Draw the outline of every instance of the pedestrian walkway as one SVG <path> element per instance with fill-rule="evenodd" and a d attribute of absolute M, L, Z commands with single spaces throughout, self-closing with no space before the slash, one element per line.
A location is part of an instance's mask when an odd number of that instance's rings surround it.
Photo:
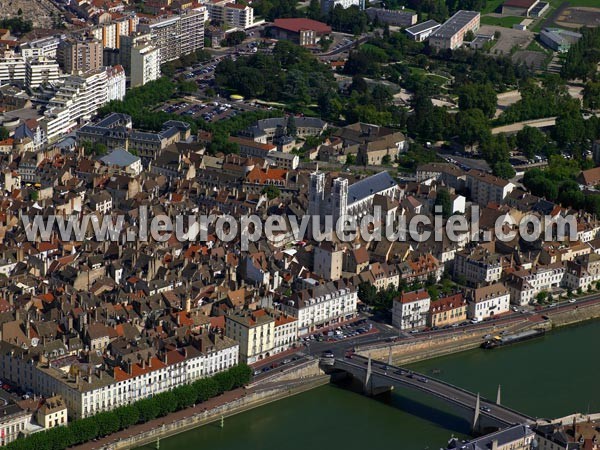
<path fill-rule="evenodd" d="M 135 425 L 129 428 L 100 439 L 76 446 L 71 448 L 79 450 L 90 450 L 99 449 L 114 443 L 119 440 L 128 438 L 160 427 L 166 424 L 172 423 L 192 416 L 224 405 L 240 398 L 253 392 L 253 389 L 240 388 L 235 390 L 227 392 L 219 396 L 194 406 L 142 424 Z"/>

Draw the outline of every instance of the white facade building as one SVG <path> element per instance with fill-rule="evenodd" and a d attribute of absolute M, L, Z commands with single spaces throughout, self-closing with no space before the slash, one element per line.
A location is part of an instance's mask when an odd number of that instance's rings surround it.
<path fill-rule="evenodd" d="M 472 290 L 468 305 L 468 317 L 480 321 L 510 311 L 510 292 L 502 282 Z"/>
<path fill-rule="evenodd" d="M 150 23 L 140 24 L 139 29 L 145 33 L 150 33 L 152 43 L 160 49 L 161 63 L 167 62 L 178 58 L 184 54 L 189 54 L 204 47 L 204 25 L 206 13 L 206 6 L 201 6 L 187 11 L 182 14 L 160 19 Z"/>
<path fill-rule="evenodd" d="M 37 57 L 28 60 L 26 64 L 25 83 L 29 89 L 34 89 L 44 84 L 58 82 L 60 75 L 59 65 L 56 60 L 45 57 Z"/>
<path fill-rule="evenodd" d="M 98 70 L 80 75 L 69 76 L 50 101 L 44 114 L 46 116 L 41 121 L 46 130 L 47 141 L 52 142 L 75 128 L 80 120 L 90 120 L 97 110 L 110 100 L 118 100 L 123 98 L 125 94 L 125 75 L 122 69 L 118 70 L 102 68 Z"/>
<path fill-rule="evenodd" d="M 61 41 L 64 36 L 52 36 L 27 42 L 20 45 L 20 50 L 23 57 L 27 59 L 38 57 L 44 57 L 56 59 L 57 55 L 57 50 Z"/>
<path fill-rule="evenodd" d="M 556 288 L 562 286 L 565 275 L 565 268 L 561 262 L 545 266 L 539 266 L 534 269 L 516 271 L 512 273 L 507 281 L 507 286 L 509 289 L 511 297 L 511 302 L 516 305 L 526 305 L 535 301 L 537 294 L 543 291 L 549 292 Z"/>
<path fill-rule="evenodd" d="M 363 9 L 364 4 L 364 0 L 321 0 L 321 8 L 324 13 L 326 13 L 333 9 L 338 5 L 345 9 L 346 9 L 352 6 L 356 6 Z"/>
<path fill-rule="evenodd" d="M 426 290 L 422 290 L 406 293 L 394 300 L 392 310 L 392 324 L 402 330 L 418 329 L 427 325 L 427 320 L 431 303 L 431 298 Z"/>
<path fill-rule="evenodd" d="M 26 60 L 20 55 L 15 54 L 12 52 L 6 51 L 1 59 L 0 57 L 0 85 L 16 82 L 24 83 L 26 76 Z"/>
<path fill-rule="evenodd" d="M 496 282 L 500 280 L 502 273 L 502 267 L 500 255 L 491 252 L 482 245 L 473 249 L 467 249 L 457 252 L 454 257 L 454 277 L 463 277 L 468 284 L 473 285 Z"/>
<path fill-rule="evenodd" d="M 131 87 L 141 86 L 150 81 L 157 80 L 161 75 L 160 66 L 161 62 L 160 53 L 160 49 L 149 43 L 133 46 L 131 52 Z"/>
<path fill-rule="evenodd" d="M 121 100 L 125 97 L 126 93 L 126 76 L 123 67 L 118 65 L 119 66 L 109 67 L 106 68 L 107 84 L 107 102 L 114 100 Z"/>
<path fill-rule="evenodd" d="M 233 3 L 227 3 L 224 8 L 225 22 L 228 26 L 243 29 L 250 28 L 254 22 L 254 10 L 251 6 Z"/>
<path fill-rule="evenodd" d="M 352 318 L 356 315 L 358 298 L 356 288 L 339 280 L 326 283 L 294 293 L 289 299 L 283 301 L 281 305 L 283 311 L 297 318 L 298 322 L 298 334 L 302 335 L 310 333 L 320 328 L 327 327 Z"/>
<path fill-rule="evenodd" d="M 86 368 L 87 364 L 81 366 L 76 363 L 67 366 L 61 365 L 64 359 L 64 355 L 50 359 L 49 363 L 42 364 L 33 360 L 26 350 L 5 342 L 0 342 L 0 373 L 2 378 L 16 382 L 24 389 L 29 389 L 46 396 L 60 395 L 66 403 L 70 417 L 77 419 L 87 417 L 103 411 L 108 411 L 217 373 L 228 369 L 238 364 L 239 354 L 239 345 L 227 337 L 213 336 L 202 336 L 199 343 L 164 352 L 159 355 L 146 358 L 137 358 L 123 362 L 120 366 L 107 370 Z"/>

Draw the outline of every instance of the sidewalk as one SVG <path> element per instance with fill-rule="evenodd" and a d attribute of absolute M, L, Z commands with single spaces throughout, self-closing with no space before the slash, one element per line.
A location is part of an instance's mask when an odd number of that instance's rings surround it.
<path fill-rule="evenodd" d="M 97 440 L 88 442 L 71 448 L 81 450 L 88 450 L 99 449 L 122 439 L 126 438 L 154 429 L 158 428 L 165 424 L 171 423 L 217 407 L 233 401 L 252 392 L 252 389 L 239 388 L 228 392 L 192 407 L 179 411 L 143 424 L 139 424 Z"/>

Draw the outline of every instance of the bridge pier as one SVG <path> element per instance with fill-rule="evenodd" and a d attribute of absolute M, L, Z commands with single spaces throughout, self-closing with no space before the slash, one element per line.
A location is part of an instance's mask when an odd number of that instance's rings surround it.
<path fill-rule="evenodd" d="M 478 432 L 478 428 L 480 424 L 479 415 L 480 417 L 480 396 L 478 392 L 477 394 L 476 401 L 472 426 L 472 430 L 474 434 Z"/>
<path fill-rule="evenodd" d="M 365 395 L 370 396 L 376 396 L 393 390 L 393 386 L 381 385 L 377 386 L 374 382 L 373 378 L 372 365 L 372 361 L 370 357 L 368 359 L 366 373 L 363 385 L 363 391 Z"/>

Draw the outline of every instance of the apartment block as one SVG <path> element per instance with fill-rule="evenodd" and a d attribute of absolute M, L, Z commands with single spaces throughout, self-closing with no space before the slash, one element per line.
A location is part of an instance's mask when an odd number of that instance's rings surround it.
<path fill-rule="evenodd" d="M 89 120 L 94 116 L 98 109 L 109 101 L 122 99 L 125 93 L 125 74 L 123 70 L 116 68 L 111 69 L 102 68 L 80 75 L 73 75 L 65 79 L 63 84 L 49 101 L 42 123 L 46 130 L 47 141 L 52 142 L 61 136 L 75 129 L 80 121 Z"/>
<path fill-rule="evenodd" d="M 486 206 L 491 202 L 500 204 L 504 202 L 509 193 L 515 188 L 514 184 L 508 181 L 485 172 L 473 169 L 468 172 L 466 178 L 467 188 L 469 189 L 472 200 L 481 206 Z"/>
<path fill-rule="evenodd" d="M 429 45 L 440 50 L 445 49 L 453 50 L 461 46 L 463 42 L 465 34 L 469 31 L 476 32 L 480 26 L 480 12 L 461 10 L 457 12 L 429 36 Z"/>
<path fill-rule="evenodd" d="M 25 83 L 29 89 L 34 89 L 44 84 L 58 82 L 60 75 L 60 71 L 58 63 L 53 59 L 41 56 L 27 60 L 25 75 Z"/>
<path fill-rule="evenodd" d="M 8 83 L 16 83 L 25 81 L 26 67 L 26 61 L 22 56 L 10 51 L 6 51 L 0 60 L 0 85 Z"/>
<path fill-rule="evenodd" d="M 298 334 L 302 335 L 310 333 L 322 328 L 334 325 L 352 318 L 356 315 L 358 298 L 356 289 L 342 280 L 338 280 L 314 286 L 310 288 L 295 292 L 290 297 L 283 300 L 280 306 L 282 311 L 298 319 Z"/>
<path fill-rule="evenodd" d="M 392 310 L 392 324 L 402 330 L 418 329 L 427 325 L 431 302 L 431 298 L 426 290 L 421 290 L 417 291 L 404 293 L 399 297 L 394 300 Z"/>
<path fill-rule="evenodd" d="M 53 36 L 32 40 L 24 43 L 20 45 L 20 49 L 21 53 L 24 58 L 32 58 L 39 57 L 56 58 L 59 45 L 62 40 L 67 38 L 63 35 L 59 36 Z"/>
<path fill-rule="evenodd" d="M 464 277 L 468 285 L 473 285 L 488 284 L 500 280 L 502 273 L 501 256 L 492 252 L 487 248 L 483 246 L 479 246 L 472 249 L 467 249 L 457 252 L 454 259 L 454 277 Z"/>
<path fill-rule="evenodd" d="M 82 38 L 80 39 L 70 38 L 61 42 L 58 48 L 57 53 L 58 61 L 65 73 L 76 74 L 80 72 L 86 72 L 99 69 L 103 64 L 103 46 L 100 40 L 92 38 Z"/>
<path fill-rule="evenodd" d="M 226 25 L 233 28 L 246 29 L 252 26 L 254 22 L 254 11 L 252 7 L 243 4 L 239 4 L 226 0 L 218 0 L 206 3 L 209 19 L 213 22 Z"/>
<path fill-rule="evenodd" d="M 161 75 L 160 66 L 161 61 L 160 54 L 160 49 L 149 43 L 135 45 L 131 50 L 131 87 L 141 86 L 150 81 L 158 79 Z"/>
<path fill-rule="evenodd" d="M 156 20 L 152 22 L 144 23 L 140 23 L 139 29 L 143 32 L 150 33 L 152 43 L 160 49 L 161 62 L 167 62 L 178 58 L 184 54 L 188 54 L 204 47 L 204 23 L 206 8 L 202 6 L 183 12 L 182 14 Z"/>
<path fill-rule="evenodd" d="M 228 369 L 238 364 L 239 354 L 239 345 L 227 337 L 206 332 L 190 338 L 190 342 L 177 348 L 129 354 L 123 357 L 111 359 L 111 363 L 96 367 L 80 362 L 76 356 L 66 354 L 65 349 L 54 351 L 41 358 L 27 349 L 2 341 L 0 345 L 0 376 L 4 379 L 19 383 L 20 387 L 34 391 L 48 397 L 60 395 L 67 406 L 68 414 L 71 419 L 78 419 L 86 417 L 140 400 Z"/>

